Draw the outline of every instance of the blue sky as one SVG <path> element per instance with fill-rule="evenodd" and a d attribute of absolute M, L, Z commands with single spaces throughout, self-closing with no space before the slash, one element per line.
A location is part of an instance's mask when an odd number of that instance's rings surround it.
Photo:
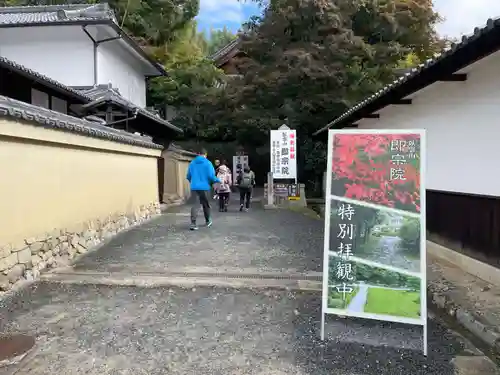
<path fill-rule="evenodd" d="M 255 3 L 250 1 L 226 0 L 200 0 L 200 11 L 197 18 L 198 24 L 198 29 L 206 31 L 212 28 L 217 29 L 221 29 L 225 26 L 232 31 L 235 32 L 240 28 L 243 22 L 247 21 L 250 17 L 259 13 L 258 7 Z"/>
<path fill-rule="evenodd" d="M 488 18 L 494 18 L 500 16 L 500 0 L 434 0 L 434 5 L 436 9 L 446 20 L 437 27 L 438 32 L 442 35 L 453 37 L 459 37 L 464 34 L 468 34 L 472 33 L 473 29 L 478 26 L 483 26 Z M 211 28 L 221 28 L 225 26 L 235 32 L 240 28 L 241 24 L 247 20 L 251 16 L 259 13 L 259 10 L 255 3 L 249 1 L 227 0 L 200 0 L 200 12 L 197 18 L 199 27 L 199 30 L 208 30 Z"/>

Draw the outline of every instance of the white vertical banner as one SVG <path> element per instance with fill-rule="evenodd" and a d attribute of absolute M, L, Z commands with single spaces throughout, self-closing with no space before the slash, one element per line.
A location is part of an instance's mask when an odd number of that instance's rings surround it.
<path fill-rule="evenodd" d="M 427 356 L 427 335 L 425 187 L 425 130 L 365 130 L 329 130 L 326 182 L 323 286 L 321 338 L 325 337 L 325 315 L 330 314 L 423 326 L 423 351 Z"/>
<path fill-rule="evenodd" d="M 270 143 L 271 148 L 270 153 L 271 158 L 270 162 L 271 170 L 274 180 L 279 179 L 297 179 L 297 164 L 296 159 L 297 155 L 296 151 L 296 131 L 289 128 L 285 125 L 283 125 L 277 130 L 271 130 Z"/>
<path fill-rule="evenodd" d="M 238 176 L 242 173 L 244 168 L 249 166 L 249 159 L 248 155 L 235 155 L 237 156 L 233 156 L 233 168 L 232 172 L 233 178 L 233 185 L 236 185 Z"/>

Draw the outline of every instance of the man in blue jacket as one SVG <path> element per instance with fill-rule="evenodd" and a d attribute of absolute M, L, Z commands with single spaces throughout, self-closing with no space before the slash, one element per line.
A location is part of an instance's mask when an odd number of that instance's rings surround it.
<path fill-rule="evenodd" d="M 191 230 L 197 230 L 198 228 L 196 224 L 200 204 L 202 206 L 207 227 L 212 226 L 211 211 L 209 197 L 212 185 L 220 181 L 216 176 L 214 168 L 212 164 L 207 158 L 207 153 L 205 149 L 202 149 L 198 155 L 189 165 L 186 178 L 190 182 L 191 194 L 196 195 L 195 199 L 198 198 L 193 204 L 191 208 Z"/>

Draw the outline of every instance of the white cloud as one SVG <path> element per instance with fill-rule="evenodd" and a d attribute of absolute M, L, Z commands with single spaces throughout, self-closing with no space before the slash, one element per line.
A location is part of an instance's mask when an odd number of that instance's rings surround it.
<path fill-rule="evenodd" d="M 459 38 L 463 35 L 468 35 L 472 33 L 475 27 L 480 27 L 484 26 L 488 18 L 495 18 L 500 16 L 500 0 L 434 0 L 434 7 L 437 12 L 446 19 L 445 21 L 437 26 L 437 30 L 440 35 Z"/>
<path fill-rule="evenodd" d="M 216 23 L 233 22 L 242 23 L 244 19 L 243 7 L 242 3 L 237 0 L 200 0 L 200 10 L 198 18 L 208 23 Z"/>

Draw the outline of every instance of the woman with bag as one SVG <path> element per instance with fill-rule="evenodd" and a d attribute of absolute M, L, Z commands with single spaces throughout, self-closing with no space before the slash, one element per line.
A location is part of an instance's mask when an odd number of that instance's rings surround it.
<path fill-rule="evenodd" d="M 218 172 L 217 177 L 221 181 L 217 188 L 217 192 L 219 201 L 219 212 L 227 212 L 227 206 L 231 190 L 232 178 L 231 171 L 226 165 L 225 161 L 223 161 L 218 168 Z"/>

